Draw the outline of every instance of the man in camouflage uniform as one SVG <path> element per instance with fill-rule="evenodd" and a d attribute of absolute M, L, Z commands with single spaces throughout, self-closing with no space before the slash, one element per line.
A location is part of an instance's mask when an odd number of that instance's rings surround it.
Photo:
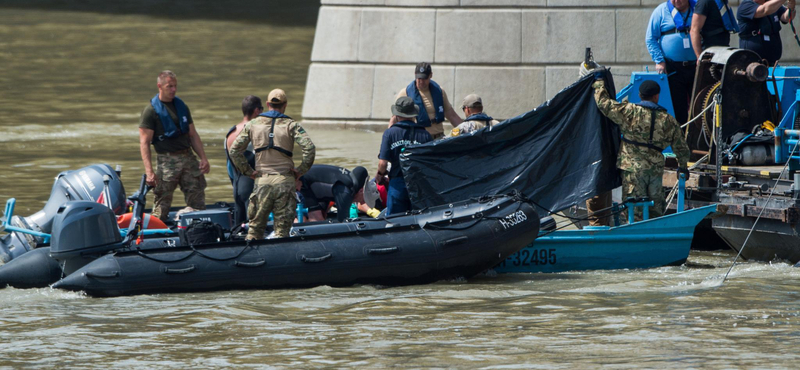
<path fill-rule="evenodd" d="M 274 231 L 276 237 L 288 237 L 296 211 L 295 184 L 297 179 L 309 170 L 315 160 L 315 146 L 306 132 L 299 124 L 284 114 L 287 104 L 285 92 L 278 88 L 269 93 L 267 101 L 270 109 L 247 123 L 232 145 L 229 152 L 232 162 L 241 173 L 256 180 L 256 186 L 249 200 L 248 211 L 249 225 L 247 240 L 263 239 L 266 225 L 271 212 L 274 216 Z M 252 140 L 255 149 L 256 157 L 256 169 L 251 168 L 243 153 Z M 294 142 L 302 148 L 302 164 L 296 168 L 292 159 Z"/>
<path fill-rule="evenodd" d="M 660 88 L 655 81 L 646 81 L 640 86 L 639 94 L 642 101 L 641 104 L 621 103 L 611 99 L 601 78 L 593 84 L 596 103 L 601 112 L 619 126 L 623 136 L 617 166 L 622 172 L 622 195 L 624 200 L 630 197 L 647 197 L 655 203 L 650 209 L 650 216 L 654 218 L 663 215 L 665 208 L 665 195 L 662 186 L 664 159 L 661 151 L 671 145 L 679 164 L 679 173 L 684 173 L 688 179 L 687 163 L 690 152 L 681 132 L 678 122 L 662 107 L 658 106 Z M 634 214 L 637 221 L 642 219 L 642 210 L 638 207 Z"/>
<path fill-rule="evenodd" d="M 152 215 L 166 221 L 171 206 L 175 189 L 179 186 L 184 195 L 187 206 L 200 210 L 205 209 L 205 195 L 206 181 L 203 175 L 209 172 L 210 166 L 205 154 L 202 142 L 196 130 L 189 110 L 185 103 L 176 96 L 177 86 L 177 78 L 173 72 L 166 70 L 160 73 L 157 79 L 158 93 L 143 110 L 139 126 L 140 152 L 144 165 L 147 185 L 154 186 L 154 202 Z M 157 154 L 157 169 L 155 173 L 152 168 L 150 146 L 152 144 Z M 192 148 L 200 158 L 199 162 L 192 152 Z"/>
<path fill-rule="evenodd" d="M 493 126 L 500 122 L 485 114 L 483 111 L 482 99 L 476 94 L 469 94 L 463 99 L 461 108 L 464 112 L 466 117 L 463 122 L 453 129 L 448 137 L 454 137 L 463 134 L 468 134 L 488 126 Z"/>

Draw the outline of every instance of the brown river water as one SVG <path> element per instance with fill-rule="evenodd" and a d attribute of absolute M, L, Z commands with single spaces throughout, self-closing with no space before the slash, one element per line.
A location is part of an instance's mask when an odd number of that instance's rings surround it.
<path fill-rule="evenodd" d="M 651 269 L 550 274 L 484 275 L 466 280 L 444 281 L 429 285 L 395 288 L 369 286 L 142 296 L 102 299 L 48 289 L 0 289 L 0 369 L 33 368 L 381 368 L 385 367 L 519 369 L 623 368 L 797 369 L 800 338 L 800 270 L 782 262 L 738 264 L 725 284 L 719 283 L 734 256 L 728 251 L 691 253 L 689 266 Z M 288 114 L 299 119 L 319 3 L 312 1 L 184 1 L 80 2 L 7 0 L 0 2 L 0 203 L 11 197 L 18 198 L 17 214 L 28 215 L 40 209 L 47 199 L 56 173 L 95 163 L 121 164 L 127 192 L 135 190 L 142 172 L 137 139 L 138 115 L 156 91 L 155 77 L 162 68 L 177 72 L 180 96 L 189 104 L 212 165 L 207 193 L 209 201 L 231 199 L 221 142 L 228 128 L 240 120 L 240 100 L 248 94 L 264 96 L 274 87 L 284 88 L 289 96 Z M 318 162 L 351 167 L 362 164 L 374 172 L 380 136 L 379 132 L 307 128 L 318 149 Z"/>

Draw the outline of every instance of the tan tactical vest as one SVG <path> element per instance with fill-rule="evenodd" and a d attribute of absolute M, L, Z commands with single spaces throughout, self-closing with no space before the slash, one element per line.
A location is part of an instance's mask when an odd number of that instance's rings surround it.
<path fill-rule="evenodd" d="M 252 123 L 250 134 L 253 145 L 256 150 L 256 170 L 264 174 L 272 174 L 270 173 L 284 174 L 290 171 L 294 166 L 292 157 L 275 149 L 266 149 L 269 145 L 270 133 L 272 126 L 272 118 L 264 117 L 258 117 L 256 122 Z M 276 118 L 273 133 L 273 145 L 291 153 L 294 146 L 294 139 L 292 135 L 293 127 L 297 124 L 289 118 Z"/>

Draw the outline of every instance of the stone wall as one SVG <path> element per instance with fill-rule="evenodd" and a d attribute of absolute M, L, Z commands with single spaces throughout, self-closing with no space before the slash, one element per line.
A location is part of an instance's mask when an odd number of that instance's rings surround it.
<path fill-rule="evenodd" d="M 654 67 L 644 43 L 645 30 L 653 9 L 662 0 L 322 0 L 312 53 L 302 114 L 306 123 L 328 123 L 342 126 L 385 127 L 395 95 L 415 78 L 412 71 L 416 62 L 425 61 L 433 64 L 433 77 L 446 91 L 456 109 L 465 95 L 475 92 L 483 97 L 486 112 L 496 118 L 505 119 L 531 110 L 577 79 L 577 69 L 584 56 L 585 47 L 592 47 L 596 61 L 612 68 L 618 89 L 627 84 L 631 72 Z M 784 63 L 800 61 L 800 51 L 787 27 L 783 33 Z M 732 37 L 732 45 L 738 45 L 738 38 Z M 730 0 L 731 5 L 738 5 L 739 0 Z"/>

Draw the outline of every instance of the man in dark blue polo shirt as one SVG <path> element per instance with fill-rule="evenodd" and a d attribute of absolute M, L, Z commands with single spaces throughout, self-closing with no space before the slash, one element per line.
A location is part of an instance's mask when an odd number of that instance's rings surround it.
<path fill-rule="evenodd" d="M 426 143 L 433 140 L 432 136 L 421 126 L 415 122 L 420 109 L 410 97 L 398 97 L 391 109 L 393 114 L 392 120 L 396 122 L 388 129 L 383 134 L 379 157 L 378 171 L 375 179 L 377 183 L 384 183 L 388 173 L 389 179 L 387 206 L 387 214 L 402 213 L 411 209 L 411 204 L 400 164 L 400 154 L 407 145 Z M 387 169 L 391 162 L 391 170 Z"/>
<path fill-rule="evenodd" d="M 795 11 L 795 0 L 789 0 L 787 4 L 788 8 L 782 5 L 786 0 L 743 0 L 740 5 L 737 14 L 740 30 L 739 48 L 752 50 L 768 62 L 769 66 L 773 66 L 782 57 L 782 45 L 780 36 L 781 22 L 785 24 L 793 19 Z"/>
<path fill-rule="evenodd" d="M 691 36 L 691 44 L 698 59 L 703 50 L 713 46 L 723 46 L 728 47 L 730 44 L 730 33 L 739 33 L 739 28 L 733 13 L 728 4 L 728 0 L 697 0 L 695 7 L 695 13 L 692 19 L 690 34 Z"/>

